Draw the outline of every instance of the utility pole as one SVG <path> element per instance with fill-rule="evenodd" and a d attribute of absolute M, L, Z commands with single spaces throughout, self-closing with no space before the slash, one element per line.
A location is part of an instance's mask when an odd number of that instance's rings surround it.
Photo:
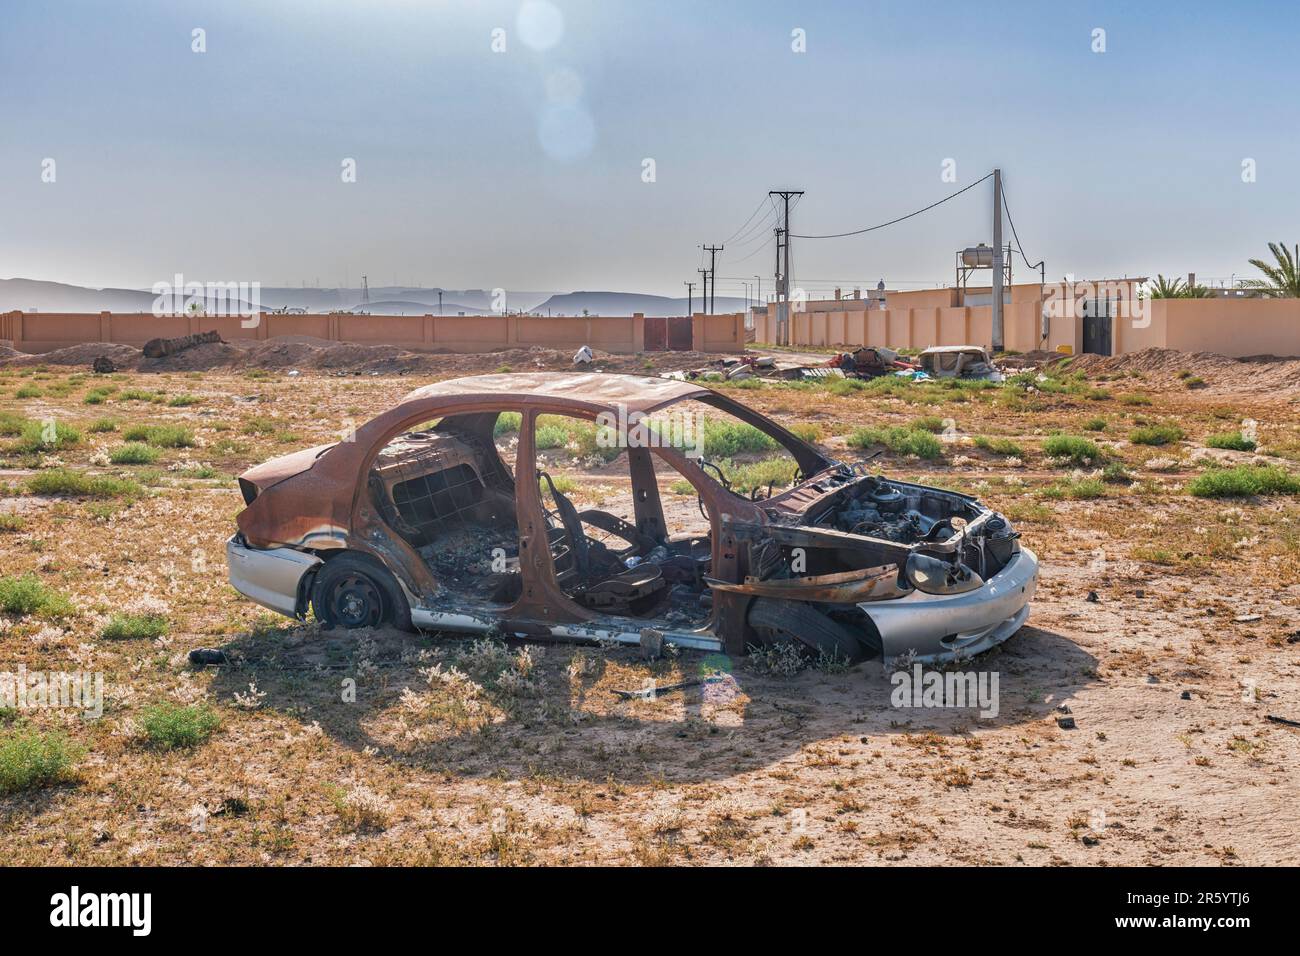
<path fill-rule="evenodd" d="M 992 289 L 992 348 L 994 352 L 1003 351 L 1005 345 L 1004 338 L 1004 311 L 1003 274 L 1004 264 L 1002 238 L 1002 196 L 1001 173 L 999 167 L 993 170 L 993 235 L 992 268 L 993 272 Z"/>
<path fill-rule="evenodd" d="M 789 322 L 789 283 L 791 270 L 790 231 L 790 200 L 792 196 L 802 196 L 804 191 L 784 190 L 770 190 L 768 196 L 780 196 L 783 201 L 783 211 L 782 226 L 777 229 L 777 326 L 778 344 L 788 345 L 790 337 Z M 780 261 L 784 252 L 784 262 Z"/>
<path fill-rule="evenodd" d="M 716 253 L 723 250 L 724 246 L 704 246 L 700 247 L 710 254 L 709 283 L 706 287 L 705 292 L 707 303 L 706 311 L 713 315 L 716 290 Z"/>
<path fill-rule="evenodd" d="M 687 317 L 690 317 L 693 313 L 693 287 L 695 283 L 692 281 L 687 281 L 683 283 L 688 289 L 688 306 Z"/>
<path fill-rule="evenodd" d="M 440 317 L 443 313 L 443 289 L 438 290 L 439 313 Z"/>
<path fill-rule="evenodd" d="M 709 281 L 709 271 L 706 269 L 698 269 L 697 271 L 703 276 L 702 303 L 702 311 L 707 312 L 708 285 Z"/>

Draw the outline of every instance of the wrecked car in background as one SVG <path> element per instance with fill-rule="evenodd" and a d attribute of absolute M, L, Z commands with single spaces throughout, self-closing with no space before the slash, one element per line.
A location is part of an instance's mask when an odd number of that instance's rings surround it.
<path fill-rule="evenodd" d="M 464 377 L 420 387 L 344 441 L 291 454 L 247 470 L 238 480 L 247 506 L 227 547 L 230 582 L 247 597 L 282 614 L 304 619 L 309 608 L 324 625 L 350 628 L 382 625 L 551 639 L 675 645 L 740 655 L 751 646 L 790 641 L 851 661 L 914 654 L 918 661 L 938 661 L 982 652 L 1008 638 L 1027 620 L 1039 564 L 1005 518 L 962 494 L 884 478 L 835 459 L 753 410 L 705 387 L 665 379 L 591 373 L 528 373 Z M 693 402 L 745 424 L 793 459 L 791 488 L 734 489 L 724 462 L 656 438 L 653 422 Z M 541 416 L 632 423 L 604 464 L 603 481 L 615 470 L 631 487 L 620 514 L 574 504 L 572 487 L 542 469 Z M 519 416 L 513 468 L 502 457 L 496 439 L 501 415 Z M 697 514 L 695 530 L 673 531 L 664 515 Z M 661 495 L 661 486 L 686 489 L 693 495 Z"/>
<path fill-rule="evenodd" d="M 921 353 L 918 360 L 921 370 L 935 379 L 952 378 L 978 379 L 1002 383 L 1005 375 L 994 365 L 992 357 L 984 347 L 975 345 L 939 346 L 928 348 Z"/>

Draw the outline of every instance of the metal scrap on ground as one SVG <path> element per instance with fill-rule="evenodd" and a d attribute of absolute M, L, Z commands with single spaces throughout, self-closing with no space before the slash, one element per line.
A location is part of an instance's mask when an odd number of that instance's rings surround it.
<path fill-rule="evenodd" d="M 951 378 L 976 379 L 1002 383 L 1005 378 L 1002 369 L 995 365 L 987 349 L 976 345 L 934 347 L 926 350 L 915 360 L 903 356 L 895 350 L 882 347 L 863 346 L 852 351 L 840 352 L 819 363 L 784 361 L 775 356 L 747 352 L 740 356 L 720 358 L 700 367 L 664 373 L 661 377 L 685 381 L 737 381 L 752 378 L 790 381 L 833 378 L 874 379 L 890 374 L 911 381 Z"/>

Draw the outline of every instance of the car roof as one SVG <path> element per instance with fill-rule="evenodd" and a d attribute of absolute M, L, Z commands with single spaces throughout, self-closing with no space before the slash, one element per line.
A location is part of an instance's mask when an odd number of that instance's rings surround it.
<path fill-rule="evenodd" d="M 615 410 L 620 404 L 629 411 L 647 412 L 674 402 L 714 395 L 709 389 L 678 380 L 597 372 L 568 373 L 556 372 L 530 372 L 471 376 L 441 381 L 418 388 L 404 396 L 401 405 L 443 396 L 474 396 L 486 399 L 499 398 L 512 405 L 549 404 L 557 399 Z"/>

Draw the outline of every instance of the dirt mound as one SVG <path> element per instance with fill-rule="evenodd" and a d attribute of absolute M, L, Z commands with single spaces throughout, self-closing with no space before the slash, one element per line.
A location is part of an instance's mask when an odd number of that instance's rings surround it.
<path fill-rule="evenodd" d="M 223 368 L 242 368 L 246 363 L 249 346 L 223 342 L 213 342 L 195 346 L 173 354 L 154 359 L 141 359 L 137 370 L 144 372 L 202 371 Z"/>
<path fill-rule="evenodd" d="M 99 356 L 105 356 L 112 360 L 117 368 L 126 370 L 134 368 L 141 359 L 141 350 L 127 345 L 108 343 L 85 343 L 44 353 L 30 354 L 7 348 L 0 350 L 0 365 L 28 366 L 41 364 L 66 366 L 81 365 L 91 365 Z"/>
<path fill-rule="evenodd" d="M 1006 369 L 1019 370 L 1040 368 L 1068 357 L 1062 353 L 1044 350 L 1034 350 L 1016 355 L 999 356 L 996 360 L 996 364 Z"/>
<path fill-rule="evenodd" d="M 1143 374 L 1146 384 L 1185 387 L 1186 380 L 1192 376 L 1202 379 L 1208 389 L 1241 392 L 1271 392 L 1300 390 L 1300 359 L 1265 356 L 1237 359 L 1211 352 L 1184 352 L 1176 350 L 1154 348 L 1117 356 L 1077 355 L 1068 367 L 1091 376 L 1135 372 Z"/>

